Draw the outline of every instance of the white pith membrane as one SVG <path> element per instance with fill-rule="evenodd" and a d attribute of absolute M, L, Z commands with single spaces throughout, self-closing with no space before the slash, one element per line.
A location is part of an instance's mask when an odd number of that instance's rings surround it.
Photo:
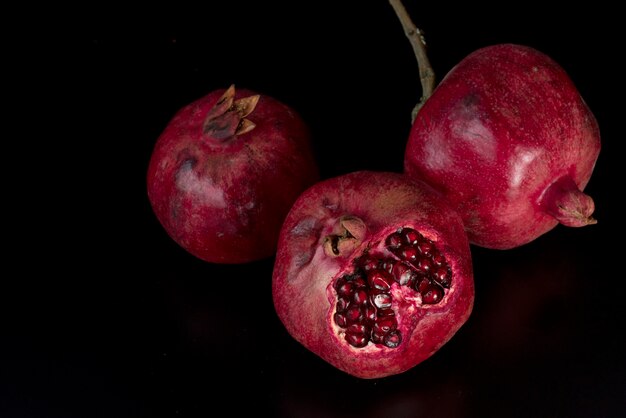
<path fill-rule="evenodd" d="M 327 319 L 331 327 L 333 336 L 341 342 L 340 346 L 360 352 L 380 352 L 380 350 L 396 350 L 408 339 L 419 319 L 427 315 L 429 310 L 438 310 L 453 291 L 451 285 L 453 281 L 451 261 L 447 259 L 438 246 L 436 237 L 411 225 L 386 228 L 384 232 L 377 234 L 381 239 L 373 240 L 374 236 L 365 233 L 362 241 L 348 253 L 337 256 L 337 271 L 326 290 L 330 306 Z M 373 341 L 372 333 L 374 322 L 361 316 L 358 320 L 340 326 L 335 319 L 340 296 L 335 286 L 340 277 L 353 276 L 359 269 L 367 283 L 369 274 L 356 266 L 354 260 L 361 260 L 367 256 L 380 261 L 375 269 L 371 269 L 370 272 L 384 269 L 386 260 L 411 266 L 411 270 L 417 273 L 418 278 L 402 285 L 395 280 L 391 272 L 388 277 L 390 288 L 384 291 L 376 291 L 371 287 L 359 287 L 375 294 L 386 293 L 390 294 L 392 299 L 390 308 L 396 321 L 396 330 L 400 335 L 399 343 L 388 346 L 382 341 Z M 431 272 L 420 272 L 413 263 L 408 263 L 399 256 L 401 249 L 409 247 L 418 249 L 414 263 L 426 258 L 432 266 Z M 352 323 L 366 324 L 367 344 L 354 346 L 346 338 Z M 440 297 L 425 304 L 425 297 L 414 286 L 415 282 L 425 281 L 437 285 L 441 292 Z M 419 241 L 412 243 L 402 241 L 401 248 L 392 252 L 388 247 L 388 237 L 393 234 L 404 238 L 407 232 L 417 234 Z M 379 312 L 385 310 L 375 307 L 371 293 L 367 303 L 360 305 L 362 312 L 370 307 L 376 310 L 376 321 L 380 319 Z M 442 282 L 434 279 L 433 272 L 438 269 L 447 271 L 447 279 Z M 430 254 L 418 251 L 421 243 L 426 243 L 426 247 L 431 246 Z M 438 254 L 438 264 L 433 259 L 433 254 Z M 350 307 L 349 303 L 346 309 L 341 310 L 344 314 Z M 409 335 L 403 335 L 408 330 Z M 392 328 L 391 333 L 396 332 Z M 353 299 L 350 303 L 355 303 Z"/>

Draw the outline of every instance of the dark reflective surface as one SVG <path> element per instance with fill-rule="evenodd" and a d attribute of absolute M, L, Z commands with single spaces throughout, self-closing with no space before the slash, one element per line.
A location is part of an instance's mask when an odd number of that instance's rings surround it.
<path fill-rule="evenodd" d="M 359 169 L 400 171 L 411 109 L 420 92 L 413 54 L 388 3 L 348 5 L 327 2 L 209 7 L 204 10 L 166 5 L 156 11 L 157 18 L 110 8 L 77 11 L 84 18 L 58 25 L 39 39 L 58 59 L 34 61 L 31 82 L 37 86 L 30 97 L 45 111 L 25 125 L 37 131 L 28 145 L 46 164 L 36 164 L 37 187 L 19 188 L 37 203 L 28 205 L 26 231 L 16 239 L 29 258 L 5 279 L 9 288 L 2 292 L 2 340 L 0 372 L 0 417 L 92 417 L 217 416 L 219 409 L 284 417 L 618 417 L 626 414 L 626 379 L 622 259 L 616 199 L 622 180 L 616 147 L 622 136 L 618 108 L 614 105 L 617 45 L 611 10 L 573 10 L 570 18 L 531 7 L 487 19 L 485 9 L 452 10 L 445 4 L 408 7 L 415 20 L 426 32 L 431 60 L 439 77 L 475 48 L 498 42 L 522 42 L 548 53 L 567 70 L 600 122 L 604 148 L 587 191 L 596 200 L 598 225 L 581 229 L 559 227 L 528 245 L 508 252 L 473 248 L 476 285 L 475 309 L 467 325 L 433 357 L 402 375 L 374 381 L 358 380 L 334 369 L 289 338 L 273 311 L 270 285 L 273 259 L 241 266 L 210 265 L 188 255 L 165 235 L 152 213 L 145 192 L 145 172 L 154 141 L 177 109 L 213 89 L 235 83 L 273 96 L 293 106 L 311 125 L 324 178 Z M 30 113 L 33 103 L 29 100 L 19 113 Z"/>

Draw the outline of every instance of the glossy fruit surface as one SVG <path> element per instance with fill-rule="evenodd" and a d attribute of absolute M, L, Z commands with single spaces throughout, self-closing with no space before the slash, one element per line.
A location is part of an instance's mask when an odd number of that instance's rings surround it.
<path fill-rule="evenodd" d="M 558 224 L 577 227 L 596 223 L 592 216 L 595 202 L 582 191 L 590 180 L 600 149 L 600 135 L 597 121 L 567 74 L 554 60 L 533 48 L 512 44 L 500 44 L 479 49 L 465 58 L 447 74 L 420 110 L 412 126 L 405 153 L 405 172 L 409 177 L 425 181 L 444 194 L 463 219 L 471 243 L 488 248 L 507 249 L 526 244 L 552 229 Z"/>
<path fill-rule="evenodd" d="M 291 205 L 302 191 L 318 179 L 318 170 L 311 146 L 308 128 L 298 114 L 288 106 L 270 97 L 232 86 L 226 90 L 217 90 L 186 106 L 173 117 L 157 141 L 149 165 L 147 179 L 148 196 L 155 214 L 171 238 L 192 254 L 205 261 L 217 263 L 243 263 L 269 257 L 274 254 L 280 227 Z"/>

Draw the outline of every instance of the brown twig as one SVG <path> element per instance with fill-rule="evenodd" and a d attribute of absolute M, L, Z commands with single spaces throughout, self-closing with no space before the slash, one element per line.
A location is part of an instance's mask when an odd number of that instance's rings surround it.
<path fill-rule="evenodd" d="M 401 23 L 405 33 L 411 44 L 418 64 L 420 79 L 422 90 L 422 95 L 419 102 L 412 111 L 412 120 L 414 120 L 420 108 L 431 95 L 435 87 L 435 75 L 427 55 L 425 41 L 422 32 L 416 27 L 402 3 L 401 0 L 389 0 L 389 1 Z"/>

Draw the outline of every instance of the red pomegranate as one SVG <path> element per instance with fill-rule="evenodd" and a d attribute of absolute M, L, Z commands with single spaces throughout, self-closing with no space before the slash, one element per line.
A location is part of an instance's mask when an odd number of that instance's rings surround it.
<path fill-rule="evenodd" d="M 474 292 L 472 267 L 469 245 L 460 217 L 436 191 L 421 182 L 412 182 L 399 173 L 360 171 L 325 180 L 307 189 L 297 200 L 287 216 L 280 233 L 273 275 L 273 295 L 276 312 L 290 334 L 307 348 L 340 370 L 360 378 L 379 378 L 404 372 L 429 357 L 451 338 L 467 320 L 473 307 Z"/>
<path fill-rule="evenodd" d="M 492 249 L 510 249 L 532 241 L 561 223 L 566 226 L 578 227 L 596 223 L 592 217 L 594 201 L 582 192 L 589 181 L 600 151 L 600 136 L 597 121 L 563 68 L 548 56 L 532 48 L 513 44 L 502 44 L 479 49 L 465 58 L 449 72 L 420 109 L 412 126 L 405 153 L 405 172 L 409 177 L 427 182 L 443 194 L 462 217 L 471 243 Z"/>
<path fill-rule="evenodd" d="M 216 263 L 245 263 L 274 255 L 280 227 L 290 207 L 303 190 L 319 179 L 318 170 L 311 147 L 308 129 L 298 114 L 286 105 L 270 97 L 232 86 L 228 89 L 214 91 L 181 109 L 169 123 L 155 145 L 149 165 L 147 177 L 148 196 L 156 216 L 167 232 L 175 241 L 192 254 L 206 261 Z"/>

